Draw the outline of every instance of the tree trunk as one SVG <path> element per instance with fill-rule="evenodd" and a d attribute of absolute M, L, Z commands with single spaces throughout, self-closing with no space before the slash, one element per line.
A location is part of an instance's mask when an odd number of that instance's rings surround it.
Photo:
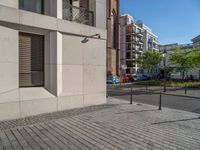
<path fill-rule="evenodd" d="M 182 80 L 186 79 L 185 78 L 185 72 L 182 72 Z"/>
<path fill-rule="evenodd" d="M 154 79 L 153 70 L 154 69 L 150 68 L 150 75 L 152 79 Z"/>

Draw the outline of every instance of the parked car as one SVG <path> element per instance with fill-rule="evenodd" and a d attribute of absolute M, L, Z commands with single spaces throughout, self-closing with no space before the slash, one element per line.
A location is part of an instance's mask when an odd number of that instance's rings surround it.
<path fill-rule="evenodd" d="M 133 74 L 133 76 L 132 76 L 134 81 L 141 81 L 142 79 L 142 75 L 140 74 Z"/>
<path fill-rule="evenodd" d="M 136 81 L 146 80 L 150 80 L 151 79 L 150 76 L 142 74 L 133 74 L 133 80 Z"/>
<path fill-rule="evenodd" d="M 144 75 L 142 76 L 142 80 L 151 80 L 150 76 Z"/>
<path fill-rule="evenodd" d="M 129 74 L 127 74 L 125 78 L 125 82 L 129 82 L 133 81 L 133 77 Z"/>
<path fill-rule="evenodd" d="M 120 80 L 118 76 L 109 75 L 108 77 L 107 75 L 107 84 L 115 84 L 120 83 Z"/>

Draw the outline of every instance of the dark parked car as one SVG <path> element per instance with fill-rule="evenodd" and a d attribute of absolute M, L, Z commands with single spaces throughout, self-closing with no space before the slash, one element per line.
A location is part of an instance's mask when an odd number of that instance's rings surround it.
<path fill-rule="evenodd" d="M 150 76 L 142 74 L 134 74 L 133 76 L 133 80 L 136 81 L 147 80 L 151 80 Z"/>
<path fill-rule="evenodd" d="M 150 76 L 144 75 L 142 76 L 142 80 L 151 80 Z"/>

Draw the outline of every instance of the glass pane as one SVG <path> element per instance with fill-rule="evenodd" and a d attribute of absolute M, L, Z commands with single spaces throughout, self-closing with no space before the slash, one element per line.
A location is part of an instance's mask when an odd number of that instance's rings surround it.
<path fill-rule="evenodd" d="M 43 14 L 43 0 L 19 0 L 19 8 L 24 10 L 31 11 L 36 13 Z"/>

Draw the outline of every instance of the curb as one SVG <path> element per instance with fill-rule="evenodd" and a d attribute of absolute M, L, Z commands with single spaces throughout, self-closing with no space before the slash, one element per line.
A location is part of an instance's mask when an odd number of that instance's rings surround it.
<path fill-rule="evenodd" d="M 200 97 L 194 96 L 185 95 L 177 94 L 163 93 L 161 94 L 167 95 L 176 96 L 185 97 L 189 98 L 200 99 Z"/>

